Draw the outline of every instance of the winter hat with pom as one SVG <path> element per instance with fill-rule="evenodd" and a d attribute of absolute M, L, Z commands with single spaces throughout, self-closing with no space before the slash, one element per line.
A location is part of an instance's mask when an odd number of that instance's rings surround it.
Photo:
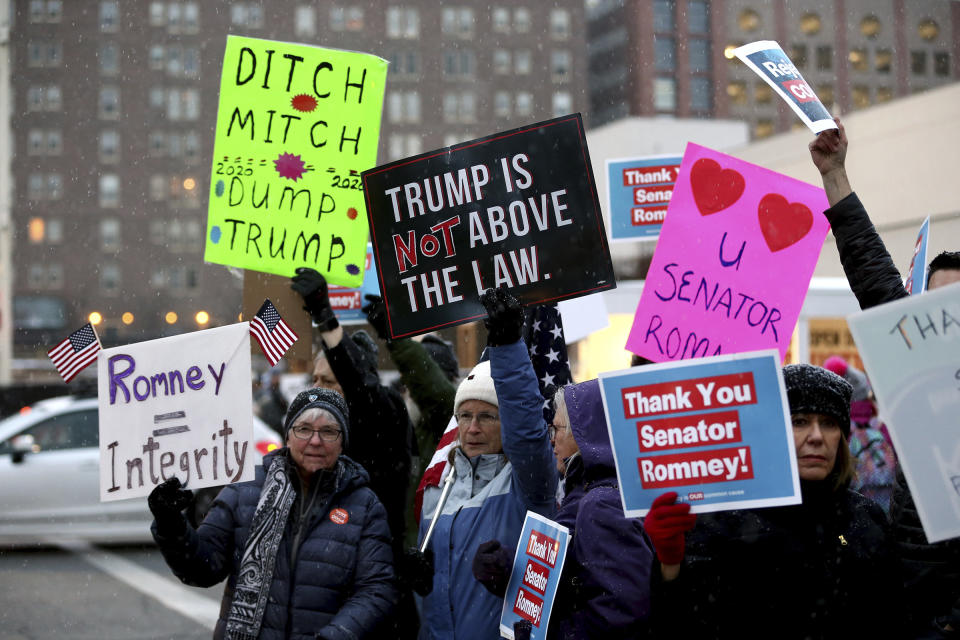
<path fill-rule="evenodd" d="M 490 373 L 490 361 L 486 361 L 478 363 L 461 383 L 457 390 L 455 398 L 454 412 L 458 411 L 461 404 L 467 400 L 480 400 L 499 407 L 498 400 L 493 380 Z"/>

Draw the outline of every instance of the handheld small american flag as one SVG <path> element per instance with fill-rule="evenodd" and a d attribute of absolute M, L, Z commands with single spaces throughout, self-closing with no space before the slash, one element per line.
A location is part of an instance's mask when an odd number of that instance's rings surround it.
<path fill-rule="evenodd" d="M 92 325 L 87 323 L 47 352 L 48 357 L 52 360 L 59 374 L 68 384 L 80 371 L 96 360 L 101 347 L 98 337 Z"/>
<path fill-rule="evenodd" d="M 275 366 L 290 347 L 297 341 L 298 337 L 294 331 L 285 323 L 271 301 L 267 299 L 249 323 L 251 335 L 256 339 L 271 366 Z"/>
<path fill-rule="evenodd" d="M 523 334 L 528 346 L 532 364 L 539 382 L 541 394 L 545 400 L 543 410 L 545 420 L 550 424 L 554 412 L 552 399 L 557 389 L 561 386 L 572 383 L 572 379 L 559 309 L 555 303 L 533 307 L 527 315 Z M 456 444 L 458 432 L 456 419 L 452 418 L 441 438 L 437 448 L 418 486 L 415 496 L 415 514 L 419 522 L 421 516 L 423 493 L 428 486 L 440 486 L 446 469 L 449 453 Z"/>

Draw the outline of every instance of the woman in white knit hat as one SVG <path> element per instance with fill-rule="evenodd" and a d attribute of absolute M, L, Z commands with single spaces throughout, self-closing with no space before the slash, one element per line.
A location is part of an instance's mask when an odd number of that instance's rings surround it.
<path fill-rule="evenodd" d="M 502 289 L 487 291 L 482 298 L 487 314 L 489 361 L 478 364 L 458 387 L 454 411 L 458 424 L 458 445 L 454 449 L 446 473 L 455 475 L 449 495 L 439 515 L 426 553 L 433 576 L 424 598 L 420 638 L 499 638 L 499 620 L 503 601 L 487 591 L 472 575 L 472 560 L 481 541 L 518 539 L 528 509 L 551 518 L 555 507 L 556 476 L 554 459 L 542 411 L 543 401 L 525 344 L 520 338 L 524 316 L 519 302 Z M 420 535 L 421 541 L 434 516 L 442 489 L 430 486 L 424 494 Z"/>

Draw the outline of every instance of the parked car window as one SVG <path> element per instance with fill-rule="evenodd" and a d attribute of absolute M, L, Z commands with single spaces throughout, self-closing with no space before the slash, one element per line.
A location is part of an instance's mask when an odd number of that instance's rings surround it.
<path fill-rule="evenodd" d="M 21 431 L 18 435 L 31 434 L 34 438 L 34 446 L 36 451 L 50 451 L 71 449 L 87 447 L 97 447 L 99 443 L 98 422 L 98 412 L 94 410 L 87 410 L 60 414 L 38 423 Z M 7 452 L 13 450 L 9 439 L 0 445 L 0 451 Z"/>

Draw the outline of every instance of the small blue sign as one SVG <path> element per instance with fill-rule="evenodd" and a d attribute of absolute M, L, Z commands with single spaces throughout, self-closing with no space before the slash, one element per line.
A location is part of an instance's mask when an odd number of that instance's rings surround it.
<path fill-rule="evenodd" d="M 607 161 L 607 179 L 608 209 L 610 216 L 610 237 L 611 241 L 646 239 L 657 239 L 671 199 L 683 156 L 649 156 Z"/>
<path fill-rule="evenodd" d="M 342 325 L 354 325 L 366 322 L 366 316 L 361 310 L 362 306 L 366 304 L 365 295 L 380 295 L 379 281 L 373 258 L 372 244 L 368 243 L 366 252 L 364 278 L 361 288 L 347 288 L 330 284 L 328 293 L 330 302 L 336 316 Z"/>
<path fill-rule="evenodd" d="M 643 517 L 656 497 L 668 491 L 677 491 L 680 501 L 691 503 L 693 513 L 797 504 L 801 501 L 798 472 L 788 405 L 777 350 L 761 351 L 671 362 L 600 374 L 600 383 L 626 517 Z"/>
<path fill-rule="evenodd" d="M 531 640 L 541 640 L 546 638 L 549 618 L 561 575 L 569 540 L 569 530 L 562 526 L 533 512 L 528 510 L 518 543 L 511 577 L 506 591 L 500 624 L 501 635 L 512 640 L 514 636 L 513 629 L 515 623 L 521 620 L 529 621 L 532 625 Z"/>
<path fill-rule="evenodd" d="M 911 294 L 918 294 L 922 293 L 926 290 L 928 270 L 928 263 L 927 258 L 929 234 L 929 224 L 930 218 L 928 216 L 921 225 L 915 244 L 914 250 L 909 269 L 909 274 L 905 286 L 906 290 Z"/>

